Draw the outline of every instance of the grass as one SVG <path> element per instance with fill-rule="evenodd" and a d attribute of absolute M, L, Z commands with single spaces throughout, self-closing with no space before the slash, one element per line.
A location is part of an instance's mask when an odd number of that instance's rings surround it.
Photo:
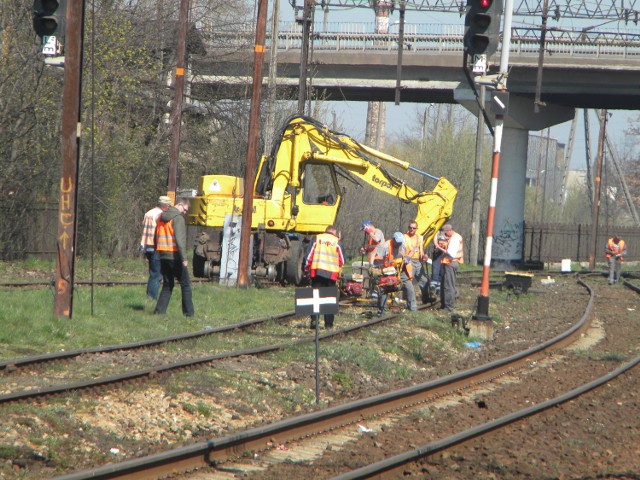
<path fill-rule="evenodd" d="M 94 276 L 95 281 L 139 281 L 140 285 L 110 286 L 91 286 L 78 285 L 74 288 L 72 318 L 57 317 L 53 314 L 54 296 L 53 286 L 0 287 L 0 301 L 3 307 L 0 311 L 0 358 L 10 358 L 39 353 L 137 341 L 223 325 L 249 318 L 257 318 L 294 310 L 293 289 L 243 289 L 223 287 L 213 282 L 193 283 L 193 298 L 196 314 L 186 319 L 181 312 L 181 294 L 179 286 L 175 287 L 167 314 L 163 316 L 152 315 L 154 304 L 146 299 L 146 264 L 131 260 L 104 264 L 99 275 Z M 9 282 L 45 281 L 51 266 L 48 262 L 31 260 L 20 263 L 0 263 L 0 271 Z M 86 265 L 79 261 L 76 283 L 88 273 Z"/>

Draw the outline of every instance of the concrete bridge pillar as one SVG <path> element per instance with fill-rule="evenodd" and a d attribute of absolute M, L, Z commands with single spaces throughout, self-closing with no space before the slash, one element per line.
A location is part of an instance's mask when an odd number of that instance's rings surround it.
<path fill-rule="evenodd" d="M 492 267 L 499 269 L 509 269 L 520 263 L 523 257 L 524 235 L 523 226 L 524 222 L 525 186 L 529 130 L 536 131 L 571 120 L 574 115 L 574 109 L 557 105 L 548 104 L 540 109 L 539 113 L 534 112 L 533 98 L 510 95 L 508 114 L 505 118 L 501 148 L 492 251 Z M 454 92 L 455 100 L 477 116 L 478 107 L 470 89 L 456 89 Z M 494 123 L 494 115 L 490 110 L 491 98 L 488 92 L 485 102 L 490 121 Z"/>

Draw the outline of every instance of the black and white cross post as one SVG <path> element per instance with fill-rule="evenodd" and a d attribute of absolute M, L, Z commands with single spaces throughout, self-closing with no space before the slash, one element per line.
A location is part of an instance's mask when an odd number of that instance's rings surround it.
<path fill-rule="evenodd" d="M 316 402 L 318 405 L 320 396 L 319 387 L 319 327 L 320 321 L 319 316 L 329 314 L 337 314 L 339 310 L 338 302 L 339 296 L 337 287 L 333 286 L 331 287 L 309 288 L 297 288 L 295 291 L 295 314 L 299 316 L 314 315 L 318 315 L 318 319 L 315 323 L 315 358 L 316 380 Z"/>

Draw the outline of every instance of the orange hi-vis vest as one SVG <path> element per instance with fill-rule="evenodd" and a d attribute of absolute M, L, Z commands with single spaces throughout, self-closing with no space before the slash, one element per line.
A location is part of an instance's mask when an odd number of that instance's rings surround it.
<path fill-rule="evenodd" d="M 173 226 L 173 218 L 169 222 L 165 222 L 159 219 L 157 223 L 156 232 L 156 250 L 159 251 L 170 252 L 174 252 L 178 251 L 177 244 L 176 244 Z"/>
<path fill-rule="evenodd" d="M 340 258 L 338 252 L 338 245 L 339 239 L 334 235 L 327 233 L 317 234 L 313 257 L 309 269 L 312 270 L 323 270 L 337 274 L 340 272 Z"/>
<path fill-rule="evenodd" d="M 610 238 L 607 243 L 607 249 L 615 253 L 616 254 L 620 252 L 624 252 L 625 248 L 625 244 L 624 240 L 621 239 L 617 245 L 614 243 L 613 238 Z M 605 252 L 605 257 L 610 259 L 613 255 L 609 253 Z M 622 256 L 619 260 L 623 260 Z"/>
<path fill-rule="evenodd" d="M 460 237 L 460 243 L 458 251 L 455 258 L 450 258 L 446 255 L 442 257 L 441 264 L 449 264 L 455 261 L 460 264 L 464 264 L 463 257 L 463 239 L 459 234 L 455 233 L 453 234 Z M 453 236 L 447 241 L 447 244 L 445 250 L 447 249 L 450 241 Z"/>
<path fill-rule="evenodd" d="M 407 247 L 407 255 L 413 259 L 420 260 L 421 255 L 420 254 L 421 246 L 423 242 L 423 237 L 417 233 L 412 236 L 405 234 L 404 233 L 405 243 Z"/>
<path fill-rule="evenodd" d="M 404 262 L 403 256 L 395 258 L 393 254 L 392 240 L 387 240 L 387 254 L 384 258 L 384 266 L 395 266 L 399 273 L 403 268 L 409 279 L 413 279 L 413 268 L 411 263 Z"/>

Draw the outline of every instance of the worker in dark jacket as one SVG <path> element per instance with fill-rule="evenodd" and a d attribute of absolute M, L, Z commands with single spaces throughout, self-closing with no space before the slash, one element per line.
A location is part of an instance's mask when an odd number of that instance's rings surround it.
<path fill-rule="evenodd" d="M 177 279 L 181 286 L 182 298 L 182 311 L 185 316 L 193 316 L 194 312 L 191 285 L 188 268 L 188 263 L 186 243 L 186 223 L 183 215 L 189 211 L 189 200 L 185 198 L 179 198 L 175 206 L 171 206 L 160 215 L 156 229 L 156 249 L 159 253 L 163 280 L 163 286 L 154 313 L 159 314 L 165 314 L 169 304 L 174 286 L 174 279 Z"/>
<path fill-rule="evenodd" d="M 328 226 L 323 234 L 317 235 L 314 243 L 306 259 L 305 269 L 309 274 L 311 280 L 312 288 L 328 287 L 335 286 L 340 274 L 344 261 L 342 250 L 339 243 L 340 239 L 336 227 L 332 226 Z M 325 328 L 332 328 L 334 323 L 334 314 L 324 315 Z M 315 329 L 320 315 L 311 315 L 310 328 Z"/>

